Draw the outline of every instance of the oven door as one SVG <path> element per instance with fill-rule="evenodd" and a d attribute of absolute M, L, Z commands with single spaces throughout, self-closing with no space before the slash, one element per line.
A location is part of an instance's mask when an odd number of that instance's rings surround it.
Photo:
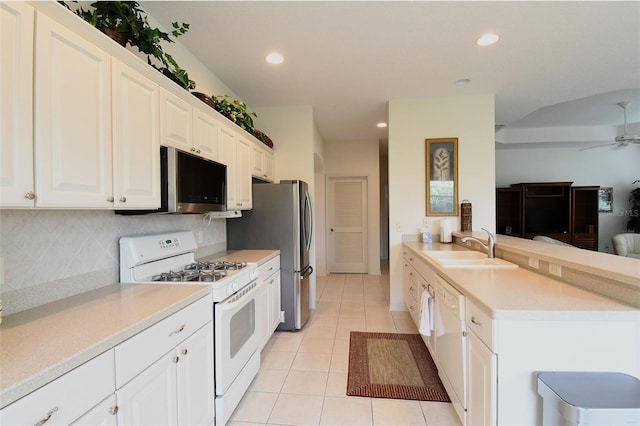
<path fill-rule="evenodd" d="M 258 331 L 256 325 L 257 318 L 256 313 L 257 305 L 256 294 L 259 289 L 260 281 L 255 281 L 249 286 L 223 301 L 214 305 L 215 317 L 215 381 L 216 395 L 223 396 L 258 347 Z"/>

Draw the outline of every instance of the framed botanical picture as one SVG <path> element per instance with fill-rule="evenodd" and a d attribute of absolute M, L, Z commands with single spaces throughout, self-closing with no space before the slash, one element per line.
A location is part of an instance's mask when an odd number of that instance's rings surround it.
<path fill-rule="evenodd" d="M 613 187 L 602 187 L 599 189 L 598 200 L 598 213 L 609 213 L 613 211 L 613 205 L 612 207 L 613 199 Z"/>
<path fill-rule="evenodd" d="M 457 152 L 458 138 L 441 138 L 439 139 L 426 139 L 425 151 L 426 173 L 426 216 L 456 216 L 458 213 L 458 187 Z"/>

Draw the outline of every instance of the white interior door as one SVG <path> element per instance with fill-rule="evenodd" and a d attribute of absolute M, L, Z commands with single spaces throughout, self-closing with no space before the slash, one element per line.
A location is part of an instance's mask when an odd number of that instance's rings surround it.
<path fill-rule="evenodd" d="M 328 224 L 327 247 L 328 273 L 368 273 L 367 226 L 367 177 L 337 177 L 328 179 L 327 204 L 327 216 Z"/>

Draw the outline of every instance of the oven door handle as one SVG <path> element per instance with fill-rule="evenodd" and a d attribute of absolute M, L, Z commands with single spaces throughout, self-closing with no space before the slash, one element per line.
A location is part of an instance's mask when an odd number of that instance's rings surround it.
<path fill-rule="evenodd" d="M 225 301 L 215 304 L 216 309 L 218 309 L 222 312 L 231 311 L 245 304 L 247 299 L 253 297 L 255 293 L 259 291 L 262 285 L 262 281 L 258 280 L 255 287 L 239 297 L 238 298 L 236 294 L 230 297 L 231 300 Z"/>

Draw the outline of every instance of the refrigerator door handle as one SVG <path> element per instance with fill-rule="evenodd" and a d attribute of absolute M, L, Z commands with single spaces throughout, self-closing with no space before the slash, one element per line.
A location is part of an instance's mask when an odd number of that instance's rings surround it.
<path fill-rule="evenodd" d="M 305 247 L 308 252 L 311 248 L 312 238 L 313 220 L 313 216 L 310 198 L 309 193 L 305 191 L 305 202 L 304 200 L 305 213 L 308 212 L 308 215 L 305 214 L 305 218 L 303 220 L 303 225 L 304 229 L 303 230 L 305 238 Z M 308 225 L 306 222 L 308 216 Z"/>
<path fill-rule="evenodd" d="M 304 269 L 301 273 L 301 279 L 307 278 L 309 276 L 313 273 L 313 269 L 312 266 L 309 265 L 308 267 Z"/>

